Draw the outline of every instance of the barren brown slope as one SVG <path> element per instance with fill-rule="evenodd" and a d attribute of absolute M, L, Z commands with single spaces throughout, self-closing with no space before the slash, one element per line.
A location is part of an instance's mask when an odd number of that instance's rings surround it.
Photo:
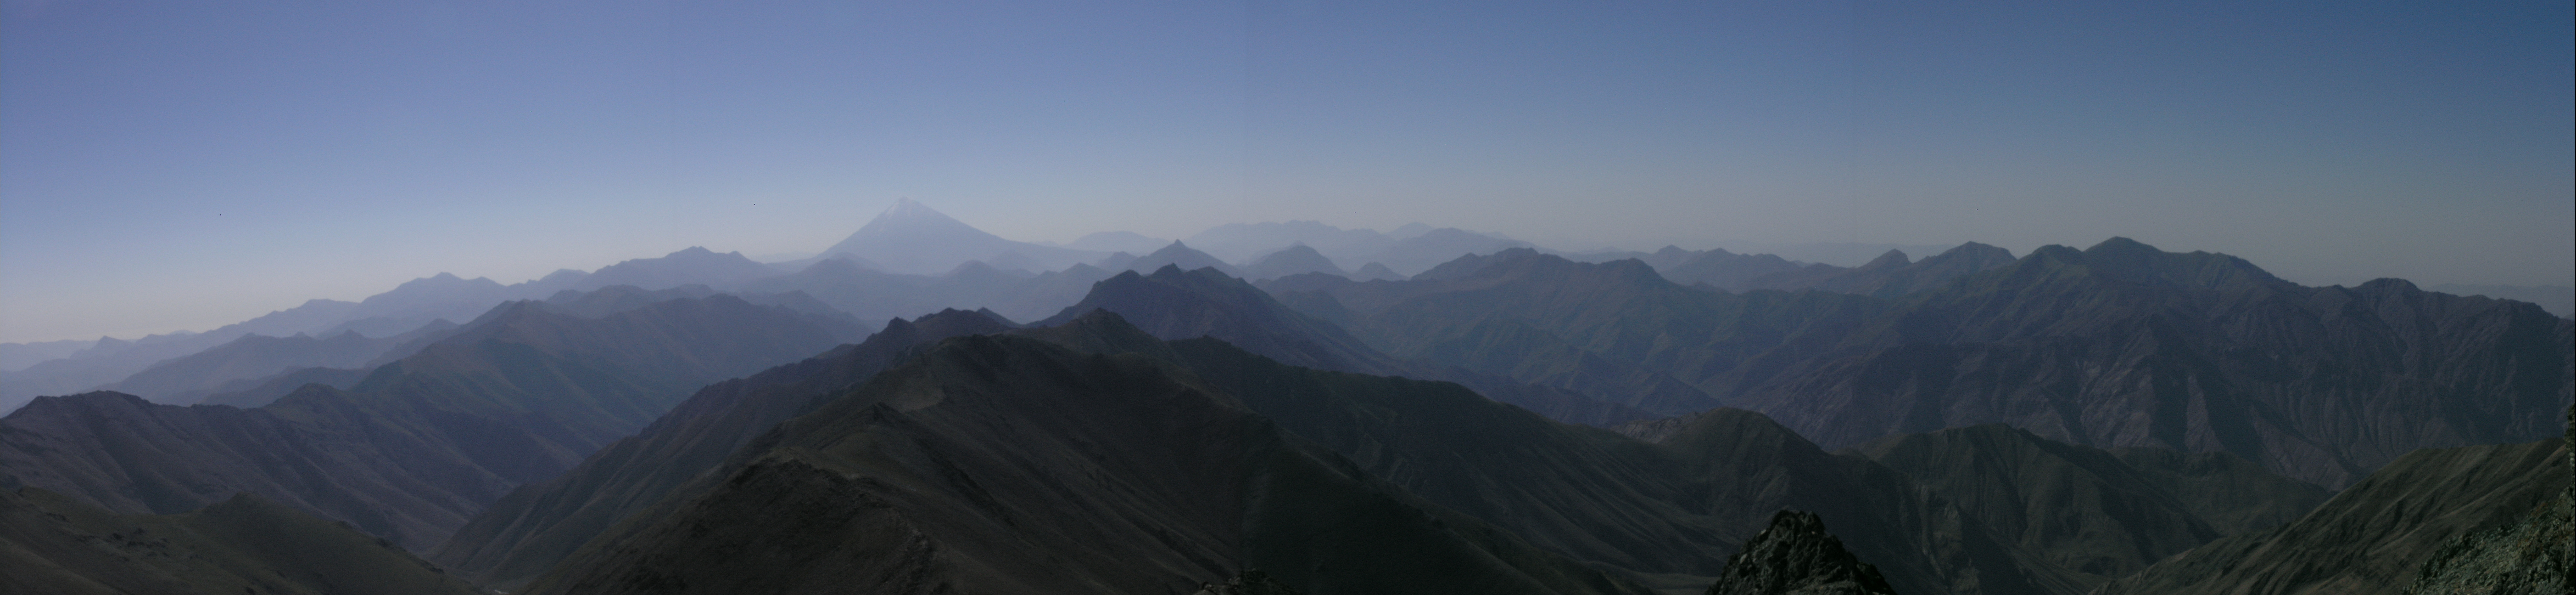
<path fill-rule="evenodd" d="M 1633 586 L 1536 549 L 1471 518 L 1431 507 L 1329 453 L 1295 439 L 1179 369 L 1141 356 L 1084 354 L 1030 338 L 978 336 L 949 340 L 822 408 L 783 424 L 693 497 L 659 506 L 619 538 L 593 542 L 530 589 L 540 593 L 876 592 L 881 593 L 1182 593 L 1255 567 L 1306 593 L 1638 593 Z"/>

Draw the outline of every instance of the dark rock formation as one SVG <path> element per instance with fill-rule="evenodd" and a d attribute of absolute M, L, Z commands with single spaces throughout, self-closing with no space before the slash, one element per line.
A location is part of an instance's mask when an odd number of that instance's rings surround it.
<path fill-rule="evenodd" d="M 1819 516 L 1810 512 L 1783 510 L 1775 514 L 1769 527 L 1747 540 L 1739 552 L 1729 557 L 1717 583 L 1705 591 L 1709 595 L 1892 595 L 1893 591 L 1875 566 L 1861 561 L 1843 546 L 1842 541 L 1827 532 Z"/>

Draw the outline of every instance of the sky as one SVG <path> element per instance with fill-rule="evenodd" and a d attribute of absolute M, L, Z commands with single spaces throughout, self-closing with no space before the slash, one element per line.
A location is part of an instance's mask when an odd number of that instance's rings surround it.
<path fill-rule="evenodd" d="M 32 341 L 208 329 L 318 298 L 355 300 L 439 271 L 511 282 L 697 246 L 759 255 L 819 251 L 906 196 L 1006 238 L 1058 242 L 1109 229 L 1180 238 L 1218 224 L 1301 219 L 1384 230 L 1412 221 L 1495 232 L 1566 248 L 1821 242 L 2088 246 L 2111 236 L 2240 256 L 2293 281 L 2319 286 L 2398 276 L 2424 284 L 2576 284 L 2576 71 L 2569 2 L 1345 2 L 1333 1 L 987 2 L 164 2 L 0 0 L 0 341 Z"/>

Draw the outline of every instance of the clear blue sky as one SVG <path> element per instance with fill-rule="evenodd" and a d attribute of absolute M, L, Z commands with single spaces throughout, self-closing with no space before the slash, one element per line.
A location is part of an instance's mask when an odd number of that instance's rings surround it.
<path fill-rule="evenodd" d="M 2576 266 L 2576 161 L 2570 3 L 1356 2 L 143 2 L 6 0 L 0 23 L 0 335 L 10 342 L 211 328 L 318 297 L 356 299 L 441 270 L 510 282 L 698 245 L 756 255 L 821 249 L 906 195 L 1008 238 L 1059 241 L 1106 229 L 1175 237 L 1227 222 L 1303 219 L 1381 229 L 1416 220 L 1575 246 L 1827 241 L 2086 245 L 2123 234 L 2167 249 L 2232 252 L 2305 284 L 2351 283 L 2389 275 L 2430 283 L 2568 284 Z"/>

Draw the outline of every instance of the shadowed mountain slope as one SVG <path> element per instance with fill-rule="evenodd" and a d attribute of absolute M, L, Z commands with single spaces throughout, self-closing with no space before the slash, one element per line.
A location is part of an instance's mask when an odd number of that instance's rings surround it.
<path fill-rule="evenodd" d="M 1669 265 L 1648 260 L 1663 277 L 1682 284 L 1703 284 L 1731 291 L 1745 291 L 1753 288 L 1749 281 L 1769 275 L 1799 270 L 1800 265 L 1775 255 L 1765 254 L 1734 254 L 1721 249 L 1712 249 L 1706 252 Z"/>
<path fill-rule="evenodd" d="M 2386 595 L 2400 593 L 2415 576 L 2415 569 L 2456 536 L 2509 524 L 2566 490 L 2571 480 L 2565 439 L 2551 438 L 2540 442 L 2420 450 L 2400 457 L 2292 523 L 2266 530 L 2223 538 L 2102 586 L 2095 595 L 2212 593 Z"/>
<path fill-rule="evenodd" d="M 1342 268 L 1316 250 L 1303 244 L 1298 244 L 1262 256 L 1243 267 L 1241 277 L 1248 280 L 1271 279 L 1290 275 L 1310 273 L 1321 273 L 1339 276 L 1347 274 Z"/>
<path fill-rule="evenodd" d="M 1154 336 L 1171 340 L 1211 337 L 1292 365 L 1328 370 L 1452 381 L 1467 385 L 1495 400 L 1511 403 L 1573 423 L 1608 425 L 1651 416 L 1647 410 L 1582 392 L 1579 388 L 1600 388 L 1602 383 L 1584 382 L 1594 376 L 1563 371 L 1572 381 L 1555 384 L 1532 383 L 1443 361 L 1427 359 L 1399 360 L 1373 349 L 1335 325 L 1298 312 L 1258 288 L 1208 268 L 1187 272 L 1169 266 L 1149 276 L 1129 273 L 1099 283 L 1084 301 L 1035 326 L 1053 326 L 1096 309 L 1112 312 Z"/>
<path fill-rule="evenodd" d="M 1439 264 L 1470 254 L 1488 254 L 1512 248 L 1532 248 L 1532 244 L 1451 228 L 1439 228 L 1399 240 L 1368 256 L 1351 260 L 1382 264 L 1397 273 L 1412 274 L 1427 270 Z"/>
<path fill-rule="evenodd" d="M 789 421 L 740 452 L 721 475 L 703 477 L 690 497 L 670 499 L 630 521 L 634 528 L 614 540 L 594 541 L 528 589 L 535 593 L 841 592 L 1183 593 L 1257 567 L 1279 582 L 1308 593 L 1643 593 L 1639 588 L 1529 546 L 1470 517 L 1440 510 L 1374 479 L 1342 459 L 1290 436 L 1179 370 L 1141 356 L 1084 354 L 1030 338 L 977 336 L 948 340 L 812 412 Z"/>
<path fill-rule="evenodd" d="M 1815 274 L 1825 270 L 1816 267 L 1753 278 L 1742 282 L 1743 289 L 1770 289 L 1791 291 L 1805 289 L 1860 294 L 1891 299 L 1916 292 L 1937 289 L 1962 276 L 2003 267 L 2015 261 L 2008 250 L 1971 241 L 1919 262 L 1909 260 L 1903 252 L 1892 250 L 1864 266 L 1833 271 L 1829 274 Z"/>
<path fill-rule="evenodd" d="M 1399 239 L 1370 229 L 1343 229 L 1313 221 L 1290 221 L 1286 222 L 1239 223 L 1223 225 L 1206 230 L 1184 239 L 1191 244 L 1215 256 L 1233 261 L 1248 260 L 1277 247 L 1301 244 L 1314 247 L 1319 252 L 1337 261 L 1356 262 L 1350 259 L 1364 258 L 1383 250 Z"/>
<path fill-rule="evenodd" d="M 1848 444 L 1885 434 L 2000 421 L 2058 440 L 2102 446 L 2155 446 L 2193 452 L 2224 450 L 2309 482 L 2338 487 L 2414 448 L 2528 440 L 2557 434 L 2556 412 L 2571 396 L 2569 323 L 2529 305 L 2423 292 L 2400 280 L 2381 280 L 2355 288 L 2307 288 L 2281 281 L 2237 258 L 2205 253 L 2176 254 L 2117 238 L 2090 249 L 2044 248 L 2009 267 L 1969 276 L 1943 290 L 1912 295 L 1891 312 L 1838 341 L 1834 356 L 1783 364 L 1784 373 L 1761 384 L 1742 383 L 1722 393 L 1829 444 Z"/>
<path fill-rule="evenodd" d="M 447 273 L 412 280 L 356 303 L 322 299 L 202 333 L 159 335 L 135 341 L 105 341 L 67 358 L 37 363 L 25 369 L 0 373 L 0 412 L 11 411 L 36 395 L 58 395 L 99 390 L 162 362 L 202 352 L 248 335 L 336 337 L 352 330 L 373 338 L 408 334 L 436 320 L 467 320 L 506 301 L 539 299 L 562 292 L 624 284 L 655 290 L 693 284 L 730 288 L 755 279 L 779 275 L 777 271 L 734 254 L 718 254 L 697 246 L 660 257 L 622 261 L 593 273 L 561 269 L 540 279 L 505 285 L 487 278 L 466 279 Z M 156 387 L 133 387 L 149 398 L 163 399 Z M 217 379 L 212 382 L 264 376 L 279 370 L 270 370 L 249 376 Z M 193 402 L 193 397 L 174 402 Z"/>
<path fill-rule="evenodd" d="M 1399 358 L 1422 358 L 1479 372 L 1564 388 L 1666 416 L 1707 409 L 1725 401 L 1709 390 L 1724 384 L 1702 380 L 1713 371 L 1733 371 L 1743 359 L 1782 347 L 1783 340 L 1813 324 L 1850 326 L 1884 305 L 1868 298 L 1833 293 L 1717 295 L 1672 284 L 1637 260 L 1585 265 L 1528 250 L 1510 250 L 1490 256 L 1463 258 L 1426 273 L 1423 280 L 1361 283 L 1310 276 L 1286 277 L 1266 286 L 1273 292 L 1320 291 L 1332 295 L 1354 317 L 1362 339 Z"/>
<path fill-rule="evenodd" d="M 1125 263 L 1121 268 L 1125 270 L 1152 271 L 1168 266 L 1175 267 L 1185 271 L 1206 268 L 1213 268 L 1229 277 L 1241 277 L 1243 272 L 1215 257 L 1191 248 L 1177 240 L 1160 249 Z"/>
<path fill-rule="evenodd" d="M 912 346 L 952 336 L 997 333 L 1010 329 L 1006 322 L 982 313 L 947 310 L 909 322 L 898 318 L 860 344 L 843 346 L 813 358 L 707 386 L 638 433 L 593 453 L 573 469 L 544 481 L 522 485 L 467 523 L 429 556 L 483 583 L 507 586 L 533 578 L 614 523 L 658 501 L 686 481 L 725 462 L 726 457 L 772 426 L 810 410 L 911 352 Z"/>
<path fill-rule="evenodd" d="M 1064 243 L 1061 247 L 1104 253 L 1123 252 L 1146 252 L 1168 244 L 1172 240 L 1155 238 L 1128 231 L 1105 231 L 1087 234 L 1071 242 Z"/>
<path fill-rule="evenodd" d="M 1972 515 L 1996 533 L 2096 581 L 2128 575 L 2169 556 L 2231 534 L 2259 530 L 2308 512 L 2329 495 L 2321 488 L 2263 472 L 2249 464 L 2206 463 L 2190 467 L 2213 468 L 2233 476 L 2189 483 L 2175 473 L 2139 470 L 2113 453 L 2055 442 L 1998 423 L 1886 438 L 1845 451 L 1895 469 Z M 2252 487 L 2231 495 L 2207 494 L 2210 482 Z M 2246 518 L 2270 522 L 2247 527 Z M 2227 519 L 2212 522 L 2204 514 Z"/>
<path fill-rule="evenodd" d="M 744 291 L 779 293 L 802 292 L 833 308 L 870 322 L 946 309 L 990 309 L 1015 320 L 1039 319 L 1081 299 L 1094 282 L 1110 277 L 1113 273 L 1084 263 L 1032 276 L 1015 275 L 978 262 L 961 263 L 941 276 L 898 274 L 868 269 L 845 259 L 835 258 L 818 261 L 796 272 L 744 284 Z"/>
<path fill-rule="evenodd" d="M 2571 323 L 2528 304 L 2423 292 L 2400 280 L 2383 280 L 2354 287 L 2298 287 L 2224 254 L 2166 252 L 2116 237 L 2084 251 L 2052 246 L 1993 270 L 1961 274 L 1937 287 L 1892 300 L 1827 292 L 1706 292 L 1674 285 L 1637 261 L 1580 264 L 1527 250 L 1458 261 L 1465 272 L 1440 279 L 1359 283 L 1306 274 L 1264 284 L 1281 295 L 1322 292 L 1297 298 L 1307 308 L 1338 305 L 1353 334 L 1400 359 L 1448 348 L 1442 358 L 1476 371 L 1575 388 L 1556 370 L 1611 370 L 1582 363 L 1584 355 L 1651 373 L 1595 374 L 1589 382 L 1652 395 L 1660 374 L 1732 406 L 1760 410 L 1830 448 L 1885 436 L 2000 421 L 2063 442 L 2100 447 L 2149 446 L 2192 452 L 2225 451 L 2304 481 L 2340 487 L 2412 448 L 2520 441 L 2556 434 L 2555 412 L 2576 395 L 2576 375 L 2570 374 Z M 1992 260 L 1991 249 L 1966 245 L 1947 253 L 1965 262 Z"/>
<path fill-rule="evenodd" d="M 1860 553 L 1879 564 L 1904 593 L 2073 593 L 2085 585 L 2074 574 L 1987 534 L 1975 521 L 1895 473 L 1870 462 L 1827 454 L 1756 413 L 1717 409 L 1664 445 L 1646 444 L 1603 430 L 1560 424 L 1450 384 L 1325 372 L 1284 366 L 1211 340 L 1173 342 L 1189 368 L 1288 430 L 1351 458 L 1361 468 L 1441 506 L 1483 519 L 1551 551 L 1640 573 L 1715 576 L 1738 536 L 1758 531 L 1771 511 L 1793 506 L 1812 509 L 1846 527 Z"/>
<path fill-rule="evenodd" d="M 0 421 L 0 455 L 9 481 L 45 488 L 125 513 L 176 513 L 242 493 L 252 492 L 424 551 L 513 486 L 552 477 L 602 446 L 639 429 L 697 387 L 810 355 L 858 334 L 849 323 L 761 306 L 720 295 L 698 300 L 674 300 L 599 318 L 579 318 L 527 301 L 505 304 L 460 332 L 402 360 L 379 367 L 349 391 L 313 384 L 261 408 L 154 406 L 130 395 L 103 393 L 43 398 Z"/>
<path fill-rule="evenodd" d="M 38 488 L 11 488 L 0 492 L 0 577 L 0 589 L 10 593 L 59 595 L 118 594 L 226 595 L 248 593 L 292 595 L 355 593 L 394 595 L 465 595 L 482 591 L 381 540 L 252 494 L 241 494 L 198 510 L 170 515 L 121 515 Z"/>
<path fill-rule="evenodd" d="M 1644 574 L 1714 576 L 1734 536 L 1760 529 L 1763 511 L 1795 505 L 1850 524 L 1859 550 L 1910 592 L 2074 593 L 2092 581 L 1987 528 L 1985 520 L 1949 504 L 1903 476 L 1866 460 L 1831 456 L 1755 413 L 1713 411 L 1663 445 L 1641 443 L 1605 431 L 1562 425 L 1450 384 L 1293 368 L 1213 339 L 1161 342 L 1104 309 L 1053 326 L 1012 332 L 1091 352 L 1133 354 L 1180 364 L 1190 371 L 1181 383 L 1259 413 L 1278 428 L 1349 459 L 1343 476 L 1381 478 L 1388 492 L 1462 515 L 1444 525 L 1481 521 L 1537 550 Z M 773 589 L 871 578 L 829 574 L 747 577 L 708 565 L 751 550 L 815 565 L 852 552 L 950 551 L 950 539 L 1017 546 L 964 561 L 933 558 L 900 569 L 932 575 L 1030 576 L 989 559 L 1021 560 L 1060 535 L 1100 535 L 1096 513 L 1069 514 L 1031 502 L 1010 481 L 1050 487 L 1027 489 L 1063 497 L 1065 486 L 1099 479 L 1027 478 L 1026 473 L 1099 472 L 1099 464 L 1049 463 L 1055 449 L 1100 453 L 1095 429 L 1067 429 L 1047 441 L 1025 441 L 1026 430 L 1051 424 L 1007 416 L 946 422 L 936 427 L 978 432 L 971 440 L 874 433 L 862 443 L 895 445 L 892 462 L 871 457 L 812 460 L 787 437 L 752 437 L 816 399 L 814 389 L 860 375 L 848 350 L 708 389 L 638 437 L 603 450 L 570 474 L 516 492 L 439 549 L 438 558 L 505 586 L 559 558 L 553 585 L 613 590 Z M 1245 568 L 1288 568 L 1256 561 L 1239 566 L 1169 559 L 1142 541 L 1113 540 L 1119 560 L 1156 560 L 1174 584 L 1212 582 Z M 763 520 L 777 507 L 816 507 L 853 498 L 886 500 L 904 522 L 857 518 L 843 508 L 813 508 L 814 526 L 780 527 Z M 1011 388 L 876 389 L 880 400 L 1025 397 L 1065 388 L 1012 383 Z M 919 527 L 983 518 L 936 532 L 935 546 L 852 542 L 846 527 Z M 847 482 L 850 464 L 872 474 L 896 464 L 948 486 L 928 493 L 921 483 L 889 482 L 899 493 Z M 1163 514 L 1168 504 L 1080 505 L 1126 523 Z M 897 323 L 859 349 L 882 349 L 911 327 Z M 1278 539 L 1304 549 L 1342 543 L 1329 535 Z M 772 489 L 827 493 L 815 502 L 770 493 Z M 818 369 L 838 375 L 828 382 L 793 380 Z M 946 466 L 999 471 L 964 471 L 972 482 L 947 477 Z M 713 541 L 677 539 L 704 524 Z M 1140 389 L 1073 384 L 1133 397 Z M 862 408 L 835 392 L 842 416 Z M 1105 583 L 1142 580 L 1131 567 Z M 923 320 L 964 320 L 954 311 Z M 1059 371 L 1052 383 L 1086 375 Z M 777 467 L 753 462 L 765 450 Z M 932 458 L 923 440 L 944 444 Z M 759 484 L 758 496 L 733 490 Z M 1166 535 L 1153 543 L 1189 542 Z M 820 409 L 798 420 L 828 417 Z"/>
<path fill-rule="evenodd" d="M 735 252 L 719 254 L 705 248 L 693 246 L 658 258 L 630 260 L 607 266 L 593 272 L 574 285 L 574 289 L 593 289 L 621 285 L 658 289 L 696 284 L 720 288 L 733 288 L 747 281 L 778 275 L 778 271 Z"/>
<path fill-rule="evenodd" d="M 1405 366 L 1368 347 L 1331 324 L 1296 313 L 1257 288 L 1210 268 L 1188 271 L 1168 265 L 1146 276 L 1130 271 L 1099 282 L 1083 300 L 1048 319 L 1031 325 L 1042 327 L 1063 324 L 1095 309 L 1113 312 L 1147 333 L 1166 339 L 1213 337 L 1293 365 L 1322 369 L 1381 374 L 1399 373 Z"/>
<path fill-rule="evenodd" d="M 295 368 L 356 368 L 415 338 L 455 327 L 452 323 L 434 325 L 396 337 L 370 338 L 351 331 L 327 338 L 299 335 L 288 337 L 248 335 L 205 351 L 164 361 L 120 381 L 97 389 L 134 394 L 158 403 L 187 404 L 198 402 L 229 382 L 271 377 Z"/>
<path fill-rule="evenodd" d="M 1372 261 L 1366 263 L 1352 273 L 1351 278 L 1362 281 L 1373 280 L 1404 280 L 1406 276 L 1391 269 L 1382 263 Z"/>
<path fill-rule="evenodd" d="M 319 384 L 343 390 L 353 387 L 367 376 L 368 370 L 331 368 L 298 368 L 265 378 L 228 382 L 196 403 L 200 405 L 226 405 L 246 409 L 264 406 L 309 384 Z"/>

